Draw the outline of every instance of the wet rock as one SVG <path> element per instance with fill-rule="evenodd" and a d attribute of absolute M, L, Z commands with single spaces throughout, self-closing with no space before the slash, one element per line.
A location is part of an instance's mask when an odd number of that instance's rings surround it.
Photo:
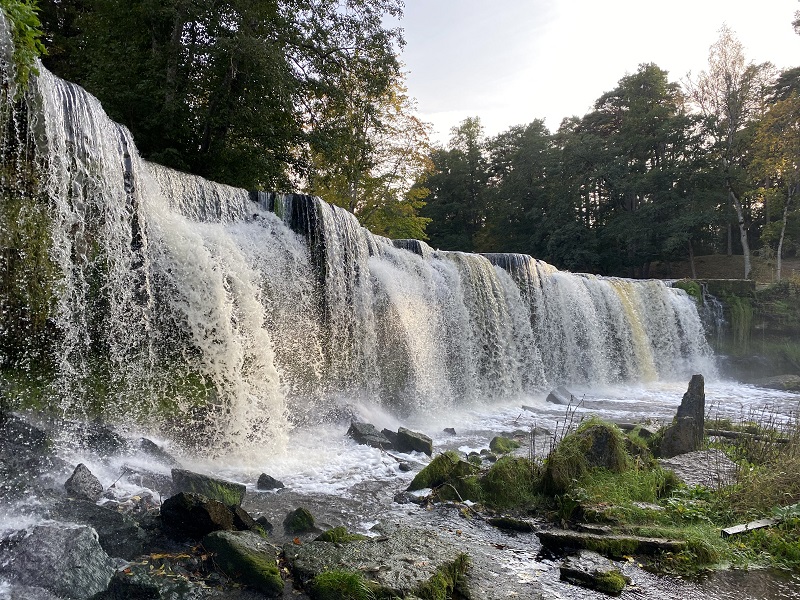
<path fill-rule="evenodd" d="M 68 527 L 62 524 L 47 524 L 34 527 L 28 532 L 24 531 L 6 541 L 8 546 L 0 560 L 0 575 L 18 585 L 44 588 L 57 595 L 69 598 L 88 598 L 105 589 L 114 572 L 114 563 L 99 544 L 97 534 L 91 527 L 83 526 Z"/>
<path fill-rule="evenodd" d="M 354 439 L 357 443 L 366 445 L 377 448 L 386 449 L 393 447 L 391 441 L 382 433 L 377 430 L 374 425 L 367 423 L 353 421 L 346 435 Z"/>
<path fill-rule="evenodd" d="M 623 575 L 614 563 L 594 552 L 588 551 L 581 551 L 578 555 L 567 557 L 560 568 L 560 575 L 562 580 L 612 595 L 619 595 L 630 581 L 627 577 Z"/>
<path fill-rule="evenodd" d="M 229 506 L 240 505 L 247 491 L 244 485 L 220 479 L 181 469 L 172 469 L 171 473 L 176 491 L 198 494 L 217 501 Z"/>
<path fill-rule="evenodd" d="M 117 455 L 125 452 L 128 448 L 127 440 L 115 431 L 109 427 L 100 423 L 90 423 L 79 427 L 78 433 L 83 436 L 85 447 L 98 455 L 103 457 Z"/>
<path fill-rule="evenodd" d="M 296 580 L 304 584 L 313 580 L 316 575 L 331 570 L 343 570 L 361 573 L 378 588 L 376 595 L 390 597 L 452 597 L 455 581 L 442 582 L 442 572 L 455 572 L 459 575 L 463 573 L 467 563 L 464 555 L 452 544 L 432 531 L 398 526 L 381 525 L 376 531 L 380 537 L 340 544 L 314 541 L 300 545 L 286 544 L 284 551 L 288 565 Z M 433 592 L 433 579 L 441 583 L 441 588 Z"/>
<path fill-rule="evenodd" d="M 758 381 L 756 384 L 767 388 L 788 391 L 800 391 L 800 376 L 796 375 L 788 374 L 786 375 L 781 375 Z"/>
<path fill-rule="evenodd" d="M 117 511 L 98 505 L 90 501 L 77 499 L 75 500 L 64 500 L 56 504 L 51 512 L 51 517 L 58 520 L 90 526 L 94 528 L 97 533 L 100 545 L 110 557 L 118 557 L 127 560 L 131 560 L 144 553 L 150 538 L 142 528 L 131 518 Z"/>
<path fill-rule="evenodd" d="M 284 530 L 290 534 L 299 534 L 317 531 L 313 516 L 307 509 L 300 507 L 287 514 L 283 522 Z"/>
<path fill-rule="evenodd" d="M 573 404 L 574 395 L 564 386 L 560 386 L 551 391 L 546 398 L 546 401 L 554 404 L 563 405 L 568 405 Z"/>
<path fill-rule="evenodd" d="M 281 489 L 285 488 L 284 484 L 278 480 L 264 473 L 259 476 L 257 483 L 257 489 L 262 490 L 268 490 Z"/>
<path fill-rule="evenodd" d="M 489 449 L 496 454 L 506 454 L 520 447 L 520 443 L 504 436 L 495 436 L 490 442 Z"/>
<path fill-rule="evenodd" d="M 406 461 L 399 461 L 398 466 L 399 470 L 402 472 L 409 472 L 413 469 L 413 465 L 410 463 Z"/>
<path fill-rule="evenodd" d="M 719 449 L 710 449 L 687 453 L 668 458 L 658 460 L 663 469 L 672 470 L 682 482 L 689 486 L 702 486 L 712 489 L 718 489 L 735 483 L 738 466 Z"/>
<path fill-rule="evenodd" d="M 123 571 L 117 571 L 112 577 L 107 590 L 95 596 L 90 600 L 163 600 L 170 599 L 203 600 L 210 597 L 207 590 L 201 584 L 190 581 L 183 577 L 169 577 L 154 570 L 152 565 L 144 564 L 132 564 Z"/>
<path fill-rule="evenodd" d="M 161 507 L 161 518 L 164 529 L 170 536 L 178 538 L 186 537 L 197 540 L 214 531 L 235 529 L 234 514 L 230 507 L 216 500 L 197 494 L 182 492 L 165 500 Z"/>
<path fill-rule="evenodd" d="M 208 534 L 203 540 L 203 546 L 208 550 L 215 553 L 215 563 L 225 575 L 240 583 L 256 589 L 268 597 L 279 597 L 283 591 L 283 584 L 277 564 L 278 549 L 256 534 L 249 532 L 233 532 L 222 531 Z"/>
<path fill-rule="evenodd" d="M 104 489 L 101 483 L 82 462 L 75 469 L 69 479 L 65 482 L 64 486 L 67 492 L 71 497 L 90 500 L 96 502 L 102 495 Z"/>
<path fill-rule="evenodd" d="M 248 513 L 240 506 L 229 507 L 233 515 L 233 520 L 234 528 L 239 531 L 249 531 L 260 534 L 265 532 L 264 528 Z"/>
<path fill-rule="evenodd" d="M 391 444 L 392 448 L 397 448 L 398 435 L 397 432 L 385 428 L 380 431 L 389 441 Z"/>
<path fill-rule="evenodd" d="M 491 517 L 487 519 L 488 523 L 493 526 L 506 531 L 527 532 L 534 532 L 536 529 L 533 523 L 529 521 L 505 516 L 499 517 Z"/>
<path fill-rule="evenodd" d="M 408 491 L 413 491 L 441 486 L 446 483 L 453 483 L 460 479 L 474 474 L 479 470 L 477 466 L 462 460 L 456 452 L 449 451 L 435 457 L 428 465 L 417 474 L 408 487 Z"/>
<path fill-rule="evenodd" d="M 63 600 L 61 596 L 59 596 L 44 588 L 40 587 L 15 585 L 11 584 L 6 590 L 9 596 L 1 596 L 5 599 L 12 600 Z"/>
<path fill-rule="evenodd" d="M 172 467 L 178 467 L 180 464 L 178 460 L 156 443 L 146 438 L 141 438 L 139 441 L 139 450 L 143 453 L 149 456 L 167 466 Z"/>
<path fill-rule="evenodd" d="M 681 552 L 687 548 L 687 542 L 680 540 L 653 538 L 631 535 L 607 534 L 601 534 L 558 529 L 536 531 L 536 533 L 545 549 L 558 553 L 566 551 L 592 548 L 605 555 L 615 557 L 635 554 L 652 555 L 664 552 Z"/>
<path fill-rule="evenodd" d="M 443 432 L 448 434 L 452 436 L 456 436 L 457 434 L 455 429 L 450 427 L 446 428 L 444 428 Z"/>
<path fill-rule="evenodd" d="M 426 501 L 425 497 L 414 494 L 410 492 L 399 492 L 393 497 L 393 501 L 398 504 L 406 504 L 413 503 L 411 504 L 421 505 L 425 503 Z"/>
<path fill-rule="evenodd" d="M 399 452 L 405 452 L 416 451 L 424 453 L 431 457 L 433 450 L 433 446 L 431 438 L 421 433 L 415 432 L 400 426 L 397 433 L 397 445 L 396 447 Z"/>
<path fill-rule="evenodd" d="M 700 449 L 703 440 L 705 407 L 704 380 L 702 375 L 697 374 L 692 376 L 690 383 L 679 407 L 673 424 L 665 428 L 660 448 L 660 455 L 664 458 L 668 458 Z"/>
<path fill-rule="evenodd" d="M 0 425 L 0 498 L 20 495 L 32 485 L 33 480 L 53 465 L 54 459 L 51 452 L 51 441 L 45 432 L 29 423 L 17 415 L 5 413 Z"/>
<path fill-rule="evenodd" d="M 128 465 L 124 465 L 123 470 L 127 479 L 143 488 L 147 488 L 156 491 L 161 497 L 168 497 L 174 495 L 177 491 L 171 475 L 151 471 L 137 467 L 133 467 Z"/>
<path fill-rule="evenodd" d="M 271 534 L 273 531 L 273 525 L 264 515 L 257 517 L 256 521 L 262 528 L 267 534 Z"/>

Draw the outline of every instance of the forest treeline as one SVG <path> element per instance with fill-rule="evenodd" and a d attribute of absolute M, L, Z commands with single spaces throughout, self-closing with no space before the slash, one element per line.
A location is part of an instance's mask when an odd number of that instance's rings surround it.
<path fill-rule="evenodd" d="M 149 160 L 243 188 L 310 192 L 353 212 L 366 227 L 381 235 L 427 239 L 434 247 L 451 250 L 524 252 L 571 270 L 646 277 L 654 261 L 681 260 L 712 252 L 745 254 L 745 277 L 749 276 L 751 252 L 777 257 L 797 254 L 800 243 L 800 214 L 796 197 L 800 178 L 800 67 L 779 72 L 771 65 L 751 63 L 734 34 L 723 26 L 703 71 L 678 83 L 656 64 L 643 64 L 598 98 L 589 114 L 567 118 L 551 133 L 540 119 L 487 138 L 478 118 L 469 118 L 453 129 L 446 148 L 430 144 L 429 127 L 415 116 L 414 100 L 408 95 L 400 55 L 404 42 L 400 26 L 403 0 L 38 0 L 45 65 L 59 77 L 78 83 L 98 97 L 111 117 L 130 128 L 142 155 Z M 30 26 L 33 0 L 0 0 L 7 15 L 22 14 Z M 22 38 L 38 43 L 29 26 Z"/>

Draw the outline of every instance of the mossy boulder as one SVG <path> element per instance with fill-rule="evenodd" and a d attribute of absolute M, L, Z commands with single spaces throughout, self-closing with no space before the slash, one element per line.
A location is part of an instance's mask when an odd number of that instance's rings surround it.
<path fill-rule="evenodd" d="M 490 441 L 489 449 L 496 454 L 507 454 L 520 447 L 520 443 L 507 437 L 501 436 L 496 436 Z"/>
<path fill-rule="evenodd" d="M 180 539 L 186 537 L 196 540 L 200 540 L 209 533 L 221 530 L 235 530 L 234 515 L 230 508 L 221 502 L 196 494 L 181 492 L 164 501 L 160 510 L 162 523 L 165 531 L 172 537 Z"/>
<path fill-rule="evenodd" d="M 532 503 L 539 486 L 538 476 L 531 461 L 525 458 L 507 456 L 498 460 L 480 480 L 481 498 L 486 505 L 496 508 L 506 509 L 511 508 L 522 508 Z"/>
<path fill-rule="evenodd" d="M 277 564 L 278 550 L 255 533 L 245 531 L 241 532 L 219 531 L 207 535 L 203 540 L 203 547 L 216 554 L 214 560 L 216 565 L 225 575 L 242 584 L 254 588 L 269 597 L 280 597 L 283 592 L 283 584 Z"/>
<path fill-rule="evenodd" d="M 373 600 L 375 596 L 374 591 L 375 585 L 368 581 L 361 573 L 337 569 L 323 572 L 317 575 L 307 587 L 311 597 L 315 600 Z"/>
<path fill-rule="evenodd" d="M 360 540 L 369 539 L 365 536 L 360 534 L 355 534 L 348 532 L 346 528 L 342 526 L 335 527 L 326 531 L 316 538 L 315 541 L 319 541 L 337 543 L 345 543 Z"/>
<path fill-rule="evenodd" d="M 564 437 L 546 459 L 542 480 L 543 489 L 552 494 L 561 494 L 568 490 L 573 482 L 587 474 L 589 470 L 599 468 L 618 473 L 625 471 L 630 466 L 630 457 L 626 450 L 625 436 L 615 425 L 596 419 L 590 419 L 573 432 Z"/>
<path fill-rule="evenodd" d="M 232 482 L 208 476 L 182 469 L 172 469 L 171 473 L 174 485 L 177 491 L 203 495 L 207 498 L 218 501 L 228 506 L 240 505 L 246 493 L 246 487 L 242 484 Z"/>
<path fill-rule="evenodd" d="M 290 534 L 299 534 L 317 531 L 314 518 L 308 509 L 300 507 L 287 514 L 283 522 L 284 530 Z"/>
<path fill-rule="evenodd" d="M 479 470 L 477 466 L 465 461 L 454 451 L 448 451 L 437 456 L 415 476 L 408 488 L 409 492 L 427 488 L 435 488 L 447 483 L 451 483 L 459 479 L 476 474 Z"/>
<path fill-rule="evenodd" d="M 619 595 L 630 581 L 616 566 L 613 562 L 593 552 L 583 551 L 576 556 L 567 558 L 560 568 L 561 579 L 567 581 L 611 595 Z"/>

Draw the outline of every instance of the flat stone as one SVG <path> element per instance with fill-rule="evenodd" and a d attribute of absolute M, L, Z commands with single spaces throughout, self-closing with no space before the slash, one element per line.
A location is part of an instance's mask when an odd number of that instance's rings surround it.
<path fill-rule="evenodd" d="M 578 555 L 567 557 L 560 567 L 560 575 L 562 580 L 609 594 L 618 595 L 630 581 L 621 572 L 614 562 L 594 552 L 583 550 Z"/>
<path fill-rule="evenodd" d="M 589 549 L 594 550 L 602 554 L 616 554 L 615 549 L 624 549 L 625 554 L 635 554 L 650 555 L 666 551 L 671 552 L 679 552 L 686 549 L 688 544 L 684 541 L 628 535 L 585 533 L 571 530 L 551 529 L 536 532 L 543 546 L 549 550 L 559 552 L 567 550 Z"/>
<path fill-rule="evenodd" d="M 171 473 L 176 491 L 203 495 L 208 498 L 221 502 L 229 506 L 240 505 L 246 493 L 245 485 L 220 479 L 181 469 L 172 469 Z"/>
<path fill-rule="evenodd" d="M 738 467 L 725 453 L 717 449 L 695 451 L 682 454 L 669 458 L 658 460 L 661 467 L 674 472 L 680 480 L 688 486 L 702 486 L 711 489 L 718 489 L 735 483 Z"/>
<path fill-rule="evenodd" d="M 424 453 L 431 457 L 433 450 L 432 439 L 424 434 L 412 431 L 406 428 L 400 427 L 397 433 L 397 450 L 400 452 L 406 452 L 415 451 Z"/>
<path fill-rule="evenodd" d="M 546 398 L 546 401 L 554 404 L 563 405 L 568 405 L 572 404 L 574 396 L 565 386 L 560 386 L 551 391 Z"/>
<path fill-rule="evenodd" d="M 290 569 L 297 580 L 307 582 L 320 573 L 333 569 L 360 572 L 368 579 L 394 596 L 410 598 L 418 588 L 436 574 L 438 568 L 455 562 L 461 553 L 458 548 L 431 530 L 418 529 L 396 525 L 382 525 L 373 529 L 380 537 L 338 544 L 316 541 L 308 542 L 301 545 L 289 544 L 284 545 L 284 552 Z"/>
<path fill-rule="evenodd" d="M 215 553 L 215 563 L 222 572 L 233 580 L 255 589 L 270 597 L 281 596 L 284 588 L 277 564 L 278 549 L 253 532 L 235 532 L 221 531 L 209 534 L 203 540 L 203 546 L 208 550 Z"/>

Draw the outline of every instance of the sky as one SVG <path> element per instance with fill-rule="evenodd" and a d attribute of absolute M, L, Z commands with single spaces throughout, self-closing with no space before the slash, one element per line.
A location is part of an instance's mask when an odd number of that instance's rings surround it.
<path fill-rule="evenodd" d="M 406 0 L 405 15 L 401 23 L 407 44 L 401 56 L 408 72 L 407 83 L 410 95 L 417 99 L 420 116 L 433 125 L 433 140 L 446 145 L 451 128 L 469 116 L 479 116 L 489 137 L 515 126 L 543 118 L 550 131 L 557 129 L 562 119 L 573 115 L 584 116 L 603 93 L 614 89 L 621 78 L 636 71 L 639 64 L 652 62 L 669 72 L 670 81 L 683 81 L 689 72 L 697 73 L 706 67 L 709 48 L 718 38 L 720 28 L 726 24 L 743 44 L 746 57 L 757 63 L 769 61 L 779 68 L 800 66 L 800 39 L 791 26 L 795 11 L 800 10 L 798 0 L 480 0 Z"/>

